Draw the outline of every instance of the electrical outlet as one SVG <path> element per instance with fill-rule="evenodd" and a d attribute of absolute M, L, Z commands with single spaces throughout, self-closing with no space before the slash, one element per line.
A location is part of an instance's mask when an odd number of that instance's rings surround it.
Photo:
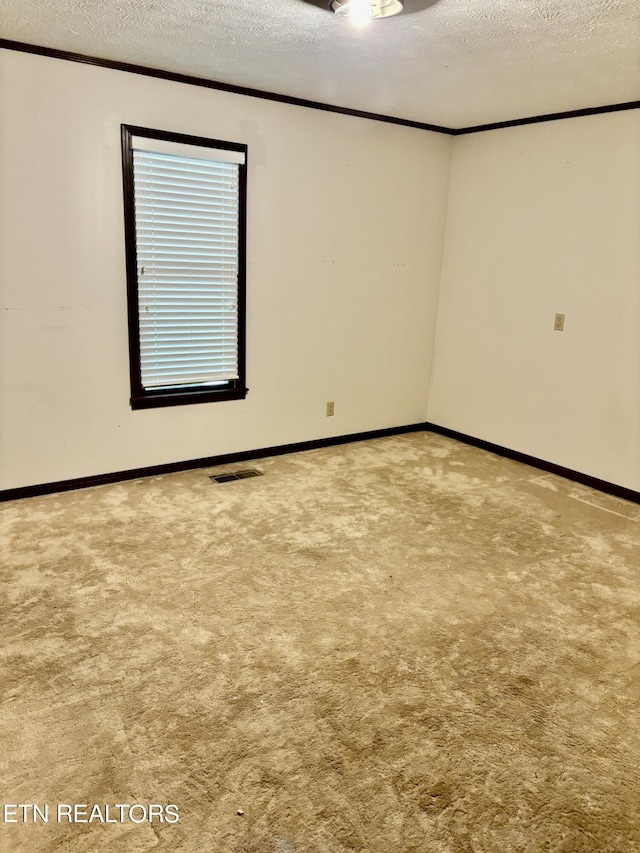
<path fill-rule="evenodd" d="M 327 417 L 334 416 L 334 403 L 335 402 L 331 401 L 326 403 L 326 415 Z"/>
<path fill-rule="evenodd" d="M 555 317 L 554 326 L 554 330 L 559 331 L 564 331 L 564 326 L 565 314 L 561 313 L 556 313 Z"/>

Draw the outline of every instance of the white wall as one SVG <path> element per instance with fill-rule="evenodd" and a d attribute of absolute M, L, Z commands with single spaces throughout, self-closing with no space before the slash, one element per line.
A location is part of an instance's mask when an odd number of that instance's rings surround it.
<path fill-rule="evenodd" d="M 455 143 L 429 417 L 430 421 L 635 490 L 640 490 L 640 110 L 510 128 L 459 137 Z M 566 313 L 565 332 L 553 332 L 554 313 Z"/>
<path fill-rule="evenodd" d="M 0 49 L 0 489 L 23 486 L 430 420 L 439 424 L 639 491 L 640 477 L 640 110 L 493 131 L 455 138 L 444 261 L 438 302 L 452 140 L 446 136 Z M 248 143 L 249 149 L 248 278 L 248 399 L 132 412 L 129 405 L 125 269 L 119 132 L 122 122 Z M 552 331 L 554 313 L 566 313 L 565 332 Z M 325 418 L 325 401 L 336 400 L 336 417 Z M 439 328 L 432 371 L 436 313 Z"/>
<path fill-rule="evenodd" d="M 17 487 L 418 422 L 426 420 L 452 139 L 441 135 L 0 49 L 0 489 Z M 247 400 L 134 411 L 129 407 L 129 394 L 120 136 L 121 122 L 245 143 L 249 146 L 248 207 L 248 315 L 247 374 L 250 391 Z M 327 400 L 335 400 L 335 418 L 324 417 Z"/>

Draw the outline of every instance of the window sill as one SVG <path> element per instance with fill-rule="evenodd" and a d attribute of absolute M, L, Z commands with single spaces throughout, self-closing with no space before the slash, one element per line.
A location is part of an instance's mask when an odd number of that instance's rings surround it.
<path fill-rule="evenodd" d="M 140 397 L 132 397 L 130 403 L 133 410 L 142 409 L 215 402 L 245 399 L 249 389 L 243 388 L 233 388 L 215 391 L 191 391 L 150 393 Z"/>

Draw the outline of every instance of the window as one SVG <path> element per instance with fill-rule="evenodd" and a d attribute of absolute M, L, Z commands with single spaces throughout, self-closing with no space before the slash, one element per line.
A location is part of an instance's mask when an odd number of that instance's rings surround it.
<path fill-rule="evenodd" d="M 123 166 L 128 293 L 131 402 L 133 409 L 244 398 L 246 394 L 244 342 L 245 312 L 246 145 L 236 144 L 122 125 Z"/>

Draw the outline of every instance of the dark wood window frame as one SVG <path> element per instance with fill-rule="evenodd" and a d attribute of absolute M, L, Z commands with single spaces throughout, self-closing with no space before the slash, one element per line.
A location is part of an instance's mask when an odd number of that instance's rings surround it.
<path fill-rule="evenodd" d="M 246 397 L 246 202 L 247 188 L 247 145 L 135 126 L 121 124 L 123 174 L 124 210 L 127 285 L 131 395 L 130 402 L 133 409 L 149 408 L 242 399 Z M 135 208 L 133 162 L 133 137 L 142 137 L 174 143 L 239 152 L 244 155 L 244 163 L 239 166 L 238 288 L 237 292 L 238 340 L 238 378 L 214 388 L 201 386 L 149 389 L 143 387 L 141 373 L 139 323 L 138 272 L 136 241 Z"/>

